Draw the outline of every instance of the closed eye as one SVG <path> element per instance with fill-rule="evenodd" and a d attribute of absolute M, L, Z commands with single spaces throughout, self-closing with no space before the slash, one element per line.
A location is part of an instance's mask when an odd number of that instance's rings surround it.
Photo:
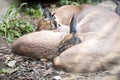
<path fill-rule="evenodd" d="M 58 47 L 59 52 L 62 52 L 64 47 L 67 45 L 65 44 L 63 44 L 59 46 Z"/>

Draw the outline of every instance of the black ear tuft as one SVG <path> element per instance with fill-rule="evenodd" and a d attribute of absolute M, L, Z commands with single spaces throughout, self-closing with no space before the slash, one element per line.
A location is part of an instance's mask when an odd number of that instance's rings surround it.
<path fill-rule="evenodd" d="M 53 13 L 52 16 L 53 19 L 56 19 L 55 14 L 57 13 Z"/>
<path fill-rule="evenodd" d="M 76 25 L 75 15 L 73 14 L 70 24 L 70 33 L 76 33 L 77 32 Z"/>
<path fill-rule="evenodd" d="M 45 18 L 46 18 L 50 19 L 52 16 L 51 12 L 47 9 L 49 8 L 45 8 L 44 14 Z"/>
<path fill-rule="evenodd" d="M 40 5 L 42 4 L 39 4 L 40 10 L 42 14 L 42 16 L 46 18 L 46 19 L 50 19 L 52 17 L 52 13 L 47 9 L 49 8 L 44 7 L 44 8 Z"/>
<path fill-rule="evenodd" d="M 42 14 L 43 17 L 44 11 L 45 11 L 43 6 L 39 3 L 38 5 Z"/>

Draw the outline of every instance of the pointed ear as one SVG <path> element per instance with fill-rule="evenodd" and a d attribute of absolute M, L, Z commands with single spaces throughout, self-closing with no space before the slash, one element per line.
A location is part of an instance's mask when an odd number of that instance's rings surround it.
<path fill-rule="evenodd" d="M 56 29 L 60 26 L 59 25 L 55 20 L 56 19 L 50 18 L 51 26 L 52 29 Z"/>
<path fill-rule="evenodd" d="M 52 18 L 52 13 L 47 9 L 49 8 L 45 8 L 44 11 L 43 16 L 48 19 Z"/>
<path fill-rule="evenodd" d="M 76 23 L 75 17 L 73 13 L 73 15 L 70 23 L 70 33 L 76 33 L 77 32 Z"/>
<path fill-rule="evenodd" d="M 49 8 L 47 8 L 43 5 L 41 6 L 40 2 L 38 6 L 40 7 L 40 10 L 42 14 L 42 16 L 46 18 L 46 19 L 50 19 L 52 17 L 52 13 L 47 9 Z"/>
<path fill-rule="evenodd" d="M 52 16 L 53 19 L 56 19 L 55 14 L 57 13 L 53 13 Z"/>
<path fill-rule="evenodd" d="M 41 5 L 40 2 L 38 5 L 40 9 L 40 12 L 42 13 L 42 17 L 43 15 L 45 10 L 44 9 Z"/>

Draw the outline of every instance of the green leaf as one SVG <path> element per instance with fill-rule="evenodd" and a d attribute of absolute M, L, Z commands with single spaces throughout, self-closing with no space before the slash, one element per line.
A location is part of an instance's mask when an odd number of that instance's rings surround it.
<path fill-rule="evenodd" d="M 15 30 L 15 35 L 16 37 L 20 37 L 21 35 L 21 33 L 16 31 Z"/>
<path fill-rule="evenodd" d="M 29 33 L 33 31 L 34 29 L 30 23 L 31 22 L 29 22 L 26 20 L 21 20 L 21 19 L 17 17 L 17 15 L 22 7 L 22 6 L 27 4 L 24 3 L 23 4 L 22 3 L 18 9 L 17 7 L 17 10 L 14 5 L 10 6 L 10 8 L 9 8 L 4 16 L 2 21 L 0 21 L 0 36 L 4 36 L 8 42 L 13 42 L 15 37 L 19 37 L 27 33 Z M 15 13 L 13 9 L 16 9 L 16 12 Z M 33 10 L 31 10 L 31 12 L 36 12 Z"/>
<path fill-rule="evenodd" d="M 15 67 L 17 68 L 8 68 L 6 69 L 4 68 L 1 70 L 0 71 L 1 74 L 11 74 L 19 70 L 19 67 Z"/>
<path fill-rule="evenodd" d="M 15 9 L 15 6 L 13 4 L 12 7 L 11 5 L 4 16 L 4 18 L 6 18 L 10 16 L 13 10 L 14 7 Z"/>
<path fill-rule="evenodd" d="M 12 30 L 8 31 L 7 36 L 7 38 L 8 42 L 12 42 L 14 38 L 14 32 L 15 31 Z"/>

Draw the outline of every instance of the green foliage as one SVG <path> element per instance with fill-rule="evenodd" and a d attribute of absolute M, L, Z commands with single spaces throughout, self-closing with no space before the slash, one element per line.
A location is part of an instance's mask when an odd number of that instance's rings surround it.
<path fill-rule="evenodd" d="M 18 16 L 18 12 L 19 12 L 23 5 L 24 5 L 26 4 L 21 4 L 19 8 L 18 7 L 15 12 L 14 9 L 15 11 L 15 6 L 14 5 L 10 6 L 5 15 L 4 16 L 2 21 L 0 21 L 0 36 L 4 36 L 8 42 L 13 42 L 14 38 L 19 37 L 25 34 L 32 32 L 34 30 L 33 25 L 31 25 L 28 21 L 24 20 L 19 20 L 21 19 L 16 16 Z"/>
<path fill-rule="evenodd" d="M 11 74 L 19 70 L 19 67 L 15 67 L 17 68 L 10 68 L 4 69 L 4 67 L 1 71 L 0 69 L 0 74 Z"/>
<path fill-rule="evenodd" d="M 66 5 L 71 4 L 76 5 L 88 3 L 89 4 L 93 4 L 95 2 L 92 0 L 60 0 L 60 4 L 63 5 L 64 5 L 68 4 Z M 102 0 L 97 0 L 95 1 L 100 2 Z"/>
<path fill-rule="evenodd" d="M 33 5 L 34 6 L 28 6 L 26 3 L 26 5 L 23 10 L 24 11 L 22 11 L 24 15 L 27 15 L 35 17 L 33 18 L 38 18 L 42 16 L 42 13 L 41 13 L 39 8 Z"/>
<path fill-rule="evenodd" d="M 39 9 L 37 9 L 30 7 L 32 8 L 28 7 L 26 8 L 25 9 L 24 14 L 27 15 L 34 16 L 32 17 L 37 18 L 41 17 L 41 13 Z"/>
<path fill-rule="evenodd" d="M 79 1 L 76 1 L 76 2 L 73 0 L 60 0 L 60 4 L 62 5 L 66 5 L 71 4 L 79 5 Z"/>

